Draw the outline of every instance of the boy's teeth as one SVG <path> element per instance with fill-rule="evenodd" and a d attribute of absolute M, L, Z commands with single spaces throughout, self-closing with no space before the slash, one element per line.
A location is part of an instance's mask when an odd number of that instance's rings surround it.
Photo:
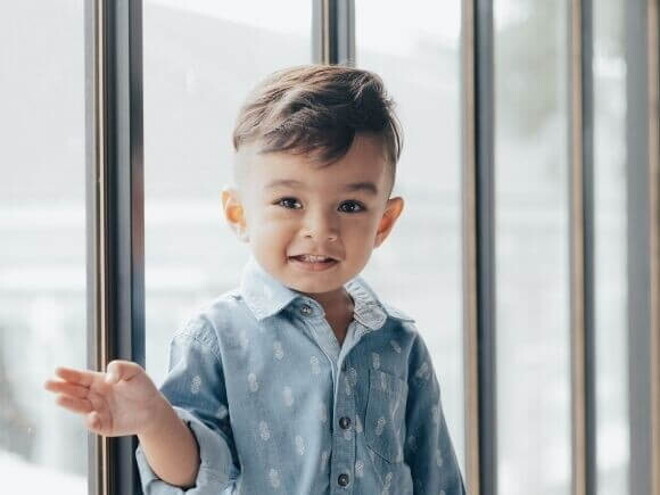
<path fill-rule="evenodd" d="M 302 261 L 314 263 L 319 262 L 324 262 L 330 259 L 323 256 L 305 255 L 298 256 L 300 257 Z"/>

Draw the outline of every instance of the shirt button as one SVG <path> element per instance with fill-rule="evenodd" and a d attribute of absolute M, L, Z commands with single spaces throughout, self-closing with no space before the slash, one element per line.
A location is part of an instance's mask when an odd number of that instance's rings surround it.
<path fill-rule="evenodd" d="M 344 487 L 346 487 L 349 483 L 350 479 L 348 475 L 349 474 L 341 473 L 338 478 L 338 482 L 339 486 Z"/>
<path fill-rule="evenodd" d="M 305 304 L 301 306 L 301 313 L 305 315 L 308 315 L 312 313 L 312 309 L 310 305 Z"/>
<path fill-rule="evenodd" d="M 345 430 L 349 428 L 351 423 L 351 421 L 349 417 L 341 417 L 339 421 L 339 424 L 341 428 Z"/>

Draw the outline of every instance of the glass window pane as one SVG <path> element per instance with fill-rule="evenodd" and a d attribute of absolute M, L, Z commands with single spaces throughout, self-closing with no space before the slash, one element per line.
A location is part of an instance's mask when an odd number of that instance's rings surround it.
<path fill-rule="evenodd" d="M 86 366 L 86 281 L 84 104 L 85 98 L 83 1 L 79 0 L 27 0 L 0 3 L 0 161 L 3 179 L 0 183 L 0 464 L 3 493 L 43 493 L 69 495 L 86 495 L 87 435 L 80 417 L 66 411 L 55 404 L 53 395 L 43 390 L 43 383 L 59 365 L 82 368 Z"/>
<path fill-rule="evenodd" d="M 630 459 L 629 438 L 628 385 L 627 265 L 626 170 L 626 78 L 624 32 L 624 0 L 593 3 L 594 48 L 594 112 L 595 116 L 594 137 L 595 259 L 596 358 L 597 414 L 597 444 L 598 494 L 603 495 L 623 495 L 629 493 L 628 472 Z"/>
<path fill-rule="evenodd" d="M 249 255 L 246 245 L 239 242 L 225 224 L 221 208 L 221 189 L 229 183 L 233 150 L 230 136 L 239 107 L 252 87 L 272 71 L 288 66 L 311 63 L 311 2 L 300 0 L 281 2 L 254 0 L 239 2 L 188 2 L 169 0 L 147 0 L 144 5 L 145 194 L 147 371 L 159 384 L 166 372 L 168 342 L 174 332 L 193 314 L 196 307 L 237 286 L 242 268 Z"/>
<path fill-rule="evenodd" d="M 497 322 L 498 493 L 510 495 L 544 494 L 569 494 L 571 483 L 570 345 L 568 167 L 568 20 L 567 2 L 538 2 L 531 0 L 498 0 L 494 2 L 495 92 L 495 110 Z"/>
<path fill-rule="evenodd" d="M 388 241 L 374 252 L 364 274 L 384 299 L 412 316 L 429 348 L 442 391 L 443 408 L 457 455 L 464 474 L 464 410 L 462 328 L 461 177 L 460 50 L 461 2 L 417 1 L 414 9 L 402 8 L 400 1 L 362 0 L 356 3 L 355 21 L 357 66 L 380 74 L 397 105 L 397 112 L 404 130 L 403 154 L 398 165 L 397 183 L 392 195 L 401 195 L 407 203 L 402 216 Z"/>

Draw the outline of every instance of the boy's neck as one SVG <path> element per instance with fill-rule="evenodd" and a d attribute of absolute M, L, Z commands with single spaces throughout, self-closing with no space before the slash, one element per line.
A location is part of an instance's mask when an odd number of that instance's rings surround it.
<path fill-rule="evenodd" d="M 324 293 L 310 293 L 300 292 L 316 301 L 322 306 L 324 311 L 326 320 L 335 335 L 340 346 L 343 344 L 349 325 L 353 319 L 354 309 L 354 302 L 352 298 L 345 288 L 341 287 L 335 291 Z"/>
<path fill-rule="evenodd" d="M 348 326 L 353 318 L 354 306 L 354 302 L 350 295 L 343 287 L 336 291 L 320 294 L 306 294 L 318 302 L 323 307 L 325 314 L 325 318 L 332 329 L 340 346 L 342 345 L 347 333 Z"/>
<path fill-rule="evenodd" d="M 353 300 L 345 288 L 341 287 L 335 291 L 324 293 L 306 294 L 307 296 L 312 298 L 318 302 L 322 306 L 327 317 L 336 318 L 342 316 L 352 316 L 354 307 Z"/>

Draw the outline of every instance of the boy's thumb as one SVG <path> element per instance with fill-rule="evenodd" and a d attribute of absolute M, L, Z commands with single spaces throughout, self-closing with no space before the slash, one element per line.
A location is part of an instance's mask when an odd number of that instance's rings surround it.
<path fill-rule="evenodd" d="M 133 377 L 138 372 L 134 368 L 139 366 L 129 361 L 115 360 L 108 363 L 106 370 L 106 375 L 105 379 L 106 383 L 113 384 L 117 383 L 121 380 L 127 380 Z"/>

